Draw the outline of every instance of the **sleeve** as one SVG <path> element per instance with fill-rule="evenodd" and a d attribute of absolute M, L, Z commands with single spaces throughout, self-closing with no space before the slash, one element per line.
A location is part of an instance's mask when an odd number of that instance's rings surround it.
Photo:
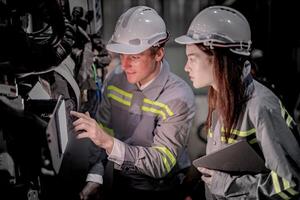
<path fill-rule="evenodd" d="M 94 164 L 91 170 L 87 176 L 86 181 L 89 182 L 93 182 L 101 184 L 103 184 L 103 180 L 104 168 L 102 162 L 97 162 L 99 163 L 95 163 L 95 166 Z"/>
<path fill-rule="evenodd" d="M 293 120 L 282 106 L 281 111 L 268 109 L 264 109 L 260 114 L 256 126 L 257 139 L 264 155 L 266 168 L 270 169 L 270 173 L 253 175 L 236 176 L 232 176 L 226 173 L 218 172 L 213 176 L 213 180 L 210 189 L 212 193 L 231 199 L 244 197 L 252 199 L 266 199 L 266 197 L 273 199 L 297 199 L 294 197 L 299 197 L 300 185 L 300 148 L 296 138 L 300 135 L 290 130 L 295 130 Z"/>
<path fill-rule="evenodd" d="M 135 146 L 129 145 L 116 139 L 111 153 L 108 157 L 108 159 L 114 162 L 119 168 L 127 173 L 138 173 L 147 175 L 156 178 L 162 178 L 168 174 L 176 164 L 177 161 L 186 147 L 194 113 L 194 97 L 191 93 L 191 98 L 189 102 L 185 102 L 179 99 L 170 103 L 165 108 L 169 116 L 165 119 L 161 118 L 160 117 L 154 130 L 154 139 L 152 145 L 149 147 Z"/>

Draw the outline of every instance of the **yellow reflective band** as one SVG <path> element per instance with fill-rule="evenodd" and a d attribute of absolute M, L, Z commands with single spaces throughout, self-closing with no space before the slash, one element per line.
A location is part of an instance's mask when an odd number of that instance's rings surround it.
<path fill-rule="evenodd" d="M 254 128 L 246 131 L 240 131 L 235 129 L 231 129 L 230 133 L 237 135 L 241 137 L 246 137 L 256 132 L 256 129 Z M 225 132 L 225 130 L 223 126 L 221 129 L 221 132 Z"/>
<path fill-rule="evenodd" d="M 126 97 L 131 98 L 132 98 L 133 95 L 132 94 L 127 92 L 112 85 L 110 85 L 106 88 L 109 90 L 112 90 Z"/>
<path fill-rule="evenodd" d="M 229 138 L 228 141 L 229 144 L 233 144 L 234 143 L 238 141 L 231 138 Z"/>
<path fill-rule="evenodd" d="M 230 138 L 228 138 L 228 142 L 227 140 L 228 144 L 232 144 L 236 142 L 237 142 L 237 140 Z M 221 140 L 222 142 L 226 142 L 226 140 L 225 136 L 221 136 Z"/>
<path fill-rule="evenodd" d="M 284 187 L 284 190 L 288 191 L 291 195 L 295 195 L 294 196 L 298 194 L 298 192 L 293 189 L 290 185 L 290 184 L 286 179 L 282 178 Z"/>
<path fill-rule="evenodd" d="M 284 189 L 286 189 L 290 187 L 290 184 L 286 179 L 282 178 L 284 187 Z"/>
<path fill-rule="evenodd" d="M 292 118 L 289 114 L 286 120 L 286 124 L 288 125 L 289 128 L 291 126 L 291 122 L 294 120 Z"/>
<path fill-rule="evenodd" d="M 163 161 L 166 168 L 169 173 L 171 169 L 172 168 L 174 167 L 176 163 L 176 159 L 175 158 L 168 148 L 160 146 L 154 146 L 156 147 L 152 147 L 158 150 L 162 153 L 168 157 L 171 162 L 171 164 L 170 166 L 168 160 L 164 157 L 163 156 Z"/>
<path fill-rule="evenodd" d="M 161 115 L 164 121 L 166 119 L 166 115 L 163 111 L 155 109 L 155 108 L 143 106 L 142 105 L 141 109 L 146 112 L 150 112 L 154 113 L 158 115 Z"/>
<path fill-rule="evenodd" d="M 296 191 L 292 188 L 287 188 L 289 189 L 286 189 L 290 194 L 295 196 L 296 195 L 300 193 Z"/>
<path fill-rule="evenodd" d="M 164 156 L 162 156 L 162 158 L 164 165 L 167 170 L 167 173 L 169 173 L 171 169 L 166 157 Z"/>
<path fill-rule="evenodd" d="M 157 101 L 153 101 L 149 99 L 146 99 L 145 97 L 144 102 L 145 103 L 150 104 L 161 107 L 162 108 L 164 108 L 169 116 L 173 116 L 174 114 L 170 109 L 168 106 L 168 105 L 162 103 Z"/>
<path fill-rule="evenodd" d="M 108 94 L 108 98 L 109 97 L 122 104 L 129 106 L 131 105 L 131 102 L 125 100 L 113 94 Z"/>
<path fill-rule="evenodd" d="M 107 128 L 109 127 L 103 126 L 103 124 L 102 123 L 98 123 L 99 126 L 103 129 L 104 129 L 105 132 L 112 136 L 114 136 L 114 132 L 113 129 Z"/>
<path fill-rule="evenodd" d="M 284 119 L 285 112 L 285 109 L 282 105 L 281 101 L 279 101 L 280 106 L 281 110 L 281 114 Z"/>
<path fill-rule="evenodd" d="M 112 135 L 110 136 L 114 136 L 114 132 L 113 129 L 111 129 L 107 127 L 103 127 L 103 128 L 107 134 Z"/>
<path fill-rule="evenodd" d="M 249 142 L 249 144 L 253 144 L 257 143 L 257 138 L 255 138 L 253 139 L 247 142 Z"/>
<path fill-rule="evenodd" d="M 211 130 L 212 129 L 208 129 L 208 136 L 211 137 L 213 136 L 213 134 Z"/>
<path fill-rule="evenodd" d="M 228 142 L 227 140 L 228 144 L 232 144 L 237 142 L 237 140 L 230 138 L 228 138 Z M 253 139 L 247 142 L 249 142 L 249 144 L 253 144 L 257 143 L 257 139 L 255 138 Z M 221 136 L 221 140 L 222 142 L 226 142 L 225 136 Z"/>
<path fill-rule="evenodd" d="M 279 195 L 282 199 L 290 199 L 290 197 L 288 196 L 283 192 L 281 190 L 277 174 L 273 171 L 271 171 L 271 174 L 274 187 L 275 193 Z"/>
<path fill-rule="evenodd" d="M 230 144 L 236 143 L 237 141 L 237 140 L 230 138 L 229 137 L 227 143 Z M 222 142 L 226 142 L 226 140 L 225 136 L 221 136 L 221 140 Z"/>
<path fill-rule="evenodd" d="M 282 116 L 286 121 L 286 124 L 289 126 L 287 127 L 291 127 L 291 122 L 293 122 L 293 119 L 289 114 L 282 104 L 280 100 L 279 102 L 281 110 L 281 114 Z M 287 115 L 286 119 L 285 118 L 285 113 Z"/>

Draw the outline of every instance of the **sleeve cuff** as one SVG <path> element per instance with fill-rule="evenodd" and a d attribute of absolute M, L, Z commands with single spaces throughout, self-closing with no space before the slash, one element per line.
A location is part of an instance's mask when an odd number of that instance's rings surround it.
<path fill-rule="evenodd" d="M 101 184 L 103 184 L 103 177 L 101 175 L 95 174 L 88 174 L 86 180 L 88 182 L 93 182 Z"/>
<path fill-rule="evenodd" d="M 119 140 L 115 138 L 114 137 L 114 142 L 112 150 L 110 154 L 108 154 L 108 160 L 109 160 L 121 166 L 123 164 L 125 156 L 125 143 L 124 143 Z"/>
<path fill-rule="evenodd" d="M 230 176 L 229 174 L 218 171 L 217 170 L 214 176 L 213 174 L 212 181 L 210 187 L 211 192 L 217 195 L 224 196 L 225 196 L 226 190 L 226 188 L 228 188 L 231 181 L 227 181 L 228 177 Z"/>

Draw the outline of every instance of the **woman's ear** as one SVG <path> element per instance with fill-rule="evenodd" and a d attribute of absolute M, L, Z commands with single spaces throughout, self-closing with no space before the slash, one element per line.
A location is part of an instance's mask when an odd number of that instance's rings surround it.
<path fill-rule="evenodd" d="M 162 47 L 158 49 L 155 55 L 155 59 L 158 63 L 159 62 L 163 59 L 164 55 L 164 48 Z"/>

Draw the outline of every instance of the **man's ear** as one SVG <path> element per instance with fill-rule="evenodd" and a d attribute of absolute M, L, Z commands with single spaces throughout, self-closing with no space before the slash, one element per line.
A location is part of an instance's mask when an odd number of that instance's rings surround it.
<path fill-rule="evenodd" d="M 158 63 L 159 62 L 163 59 L 165 52 L 164 53 L 164 48 L 162 47 L 160 48 L 159 48 L 155 55 L 155 59 Z"/>

